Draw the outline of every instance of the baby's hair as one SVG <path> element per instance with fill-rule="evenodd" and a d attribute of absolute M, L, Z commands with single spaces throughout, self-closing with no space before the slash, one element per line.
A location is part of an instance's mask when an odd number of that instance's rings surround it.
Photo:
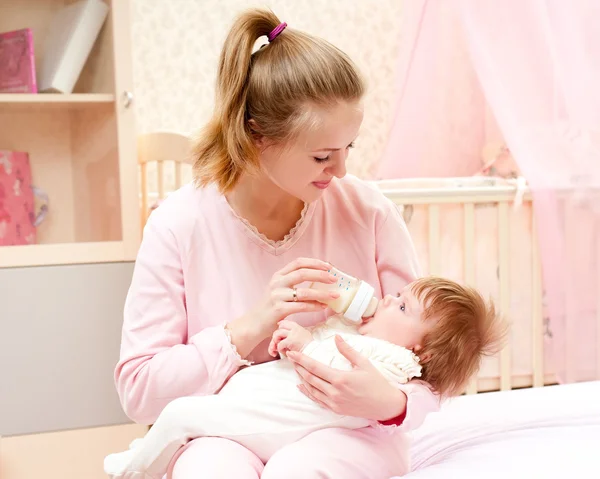
<path fill-rule="evenodd" d="M 423 348 L 418 352 L 423 370 L 421 378 L 427 382 L 440 394 L 446 396 L 461 395 L 472 376 L 478 372 L 482 357 L 496 354 L 501 348 L 507 333 L 507 325 L 496 312 L 493 301 L 487 302 L 477 290 L 447 279 L 436 277 L 425 277 L 414 282 L 410 290 L 424 307 L 423 320 L 432 319 L 435 323 L 432 330 L 425 336 Z"/>
<path fill-rule="evenodd" d="M 270 10 L 252 9 L 240 15 L 235 21 L 225 41 L 220 57 L 217 77 L 215 109 L 212 118 L 201 132 L 194 150 L 194 179 L 199 187 L 215 182 L 222 193 L 230 191 L 244 172 L 256 172 L 259 168 L 259 153 L 254 141 L 260 137 L 272 142 L 284 143 L 292 139 L 311 119 L 308 108 L 331 105 L 339 101 L 361 100 L 365 90 L 363 78 L 347 55 L 331 44 L 324 40 L 287 27 L 268 44 L 254 52 L 255 43 L 260 37 L 269 35 L 281 22 Z"/>

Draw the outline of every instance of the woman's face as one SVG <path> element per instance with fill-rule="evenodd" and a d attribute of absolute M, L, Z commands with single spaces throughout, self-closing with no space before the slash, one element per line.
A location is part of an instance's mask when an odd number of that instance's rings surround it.
<path fill-rule="evenodd" d="M 293 141 L 286 144 L 269 144 L 259 140 L 261 166 L 267 177 L 279 188 L 290 195 L 308 203 L 319 198 L 334 177 L 341 178 L 346 174 L 346 161 L 349 151 L 358 135 L 363 118 L 363 107 L 360 101 L 354 102 L 341 102 L 326 109 L 310 108 L 308 125 Z"/>

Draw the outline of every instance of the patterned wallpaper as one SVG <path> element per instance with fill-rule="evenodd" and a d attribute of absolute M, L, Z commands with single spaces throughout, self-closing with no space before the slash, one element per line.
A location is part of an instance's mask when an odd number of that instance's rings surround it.
<path fill-rule="evenodd" d="M 163 129 L 192 134 L 209 118 L 212 107 L 216 66 L 222 43 L 233 18 L 243 9 L 254 6 L 267 6 L 291 26 L 323 37 L 348 53 L 362 70 L 367 80 L 366 114 L 359 140 L 348 161 L 348 171 L 363 177 L 370 177 L 370 172 L 381 156 L 390 123 L 394 97 L 394 75 L 400 37 L 401 0 L 274 0 L 261 2 L 246 0 L 133 0 L 133 44 L 134 78 L 137 112 L 137 126 L 140 133 Z"/>

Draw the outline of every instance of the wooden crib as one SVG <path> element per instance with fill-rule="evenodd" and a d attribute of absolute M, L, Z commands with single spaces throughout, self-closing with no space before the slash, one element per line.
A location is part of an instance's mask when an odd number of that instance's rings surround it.
<path fill-rule="evenodd" d="M 486 358 L 478 375 L 471 383 L 466 393 L 538 386 L 555 383 L 554 371 L 544 347 L 545 339 L 551 334 L 544 320 L 540 260 L 533 219 L 531 196 L 527 188 L 518 188 L 516 184 L 497 179 L 480 177 L 439 179 L 393 180 L 374 182 L 376 186 L 402 209 L 425 273 L 443 275 L 479 288 L 486 295 L 492 297 L 511 324 L 510 341 L 497 357 Z M 140 220 L 144 226 L 150 212 L 160 200 L 192 179 L 189 139 L 181 134 L 169 132 L 157 132 L 141 136 L 138 143 L 140 175 Z"/>
<path fill-rule="evenodd" d="M 554 372 L 544 347 L 545 337 L 551 334 L 544 322 L 540 260 L 533 220 L 531 197 L 527 190 L 494 178 L 395 180 L 375 182 L 384 194 L 402 208 L 425 273 L 444 275 L 477 287 L 486 295 L 491 296 L 512 325 L 511 339 L 496 358 L 486 358 L 478 375 L 469 386 L 467 393 L 546 385 L 555 382 Z M 191 165 L 189 161 L 189 140 L 182 135 L 160 132 L 142 136 L 139 141 L 140 187 L 141 194 L 140 207 L 142 225 L 155 204 L 184 183 L 191 181 Z"/>
<path fill-rule="evenodd" d="M 496 357 L 486 358 L 477 377 L 473 379 L 466 392 L 471 393 L 555 384 L 555 376 L 543 344 L 550 333 L 544 321 L 541 268 L 530 193 L 527 189 L 493 178 L 453 178 L 449 179 L 434 179 L 383 181 L 375 183 L 383 193 L 401 207 L 425 274 L 443 275 L 476 287 L 492 298 L 511 325 L 511 334 L 505 347 Z"/>

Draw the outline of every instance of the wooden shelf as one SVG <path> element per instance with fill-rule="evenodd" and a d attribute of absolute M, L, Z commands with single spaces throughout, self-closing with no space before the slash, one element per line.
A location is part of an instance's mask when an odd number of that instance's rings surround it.
<path fill-rule="evenodd" d="M 109 241 L 105 242 L 86 242 L 51 244 L 42 244 L 18 246 L 0 246 L 0 268 L 73 264 L 82 264 L 112 262 L 118 262 L 130 259 L 123 241 Z"/>
<path fill-rule="evenodd" d="M 130 0 L 102 0 L 109 6 L 109 14 L 80 73 L 71 93 L 0 93 L 0 150 L 27 153 L 32 185 L 47 196 L 48 211 L 44 220 L 36 226 L 35 245 L 0 246 L 0 269 L 6 268 L 129 261 L 134 261 L 141 236 L 139 216 L 138 179 L 134 109 L 129 99 L 133 90 L 133 75 L 131 61 Z M 4 2 L 0 0 L 0 32 L 30 27 L 33 34 L 36 72 L 41 72 L 51 24 L 56 14 L 73 0 L 28 0 L 24 2 Z M 8 228 L 8 237 L 19 236 L 15 220 Z M 33 204 L 36 215 L 43 202 L 36 197 Z"/>
<path fill-rule="evenodd" d="M 4 107 L 18 107 L 25 106 L 48 107 L 77 107 L 92 106 L 96 104 L 109 104 L 115 102 L 115 96 L 111 94 L 85 93 L 66 94 L 46 93 L 40 93 L 38 94 L 0 94 L 0 104 Z"/>

